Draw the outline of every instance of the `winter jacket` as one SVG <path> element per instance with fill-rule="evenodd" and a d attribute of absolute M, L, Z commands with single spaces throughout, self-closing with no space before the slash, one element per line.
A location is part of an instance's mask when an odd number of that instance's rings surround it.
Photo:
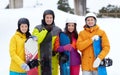
<path fill-rule="evenodd" d="M 73 65 L 71 66 L 76 65 L 80 65 L 81 63 L 81 57 L 77 50 L 76 45 L 76 40 L 73 36 L 72 39 L 71 47 L 72 46 L 73 47 L 71 51 L 70 52 L 70 65 Z M 58 35 L 55 41 L 55 45 L 54 50 L 58 52 L 64 52 L 65 51 L 63 47 L 64 46 L 60 46 L 60 41 L 59 37 L 61 36 Z M 65 38 L 64 40 L 66 40 Z"/>
<path fill-rule="evenodd" d="M 77 48 L 81 51 L 82 55 L 82 70 L 91 71 L 95 70 L 97 69 L 93 68 L 93 63 L 95 59 L 93 47 L 93 42 L 91 38 L 95 35 L 99 35 L 101 37 L 102 43 L 101 44 L 102 48 L 101 52 L 98 56 L 102 61 L 103 57 L 104 59 L 105 57 L 108 53 L 110 49 L 110 46 L 109 41 L 106 34 L 103 30 L 100 29 L 98 25 L 94 25 L 96 26 L 89 28 L 85 26 L 84 25 L 84 30 L 79 33 L 77 43 Z"/>
<path fill-rule="evenodd" d="M 42 50 L 40 50 L 42 46 L 43 49 L 43 47 L 49 49 L 47 50 L 52 52 L 53 50 L 55 39 L 57 34 L 58 35 L 60 31 L 61 33 L 61 29 L 56 26 L 53 24 L 53 28 L 52 28 L 51 32 L 48 32 L 45 28 L 44 26 L 46 25 L 40 24 L 42 25 L 37 25 L 34 29 L 32 34 L 35 36 L 37 36 L 38 40 L 39 48 L 38 52 L 40 52 L 38 53 L 39 57 L 37 58 L 40 58 L 40 53 Z M 52 56 L 52 75 L 57 75 L 58 73 L 58 60 L 57 55 L 59 54 L 54 55 L 56 56 Z M 51 42 L 50 40 L 51 38 Z M 49 39 L 46 39 L 47 38 Z M 47 41 L 48 40 L 50 41 Z M 39 68 L 40 70 L 40 67 Z"/>
<path fill-rule="evenodd" d="M 10 43 L 10 54 L 11 60 L 10 67 L 10 71 L 23 73 L 26 71 L 22 69 L 21 66 L 24 62 L 25 64 L 25 53 L 24 44 L 26 40 L 26 38 L 25 34 L 23 34 L 17 31 L 13 37 L 11 38 Z"/>

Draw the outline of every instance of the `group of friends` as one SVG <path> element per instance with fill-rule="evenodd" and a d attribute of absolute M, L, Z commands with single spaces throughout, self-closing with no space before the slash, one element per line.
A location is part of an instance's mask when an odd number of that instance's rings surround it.
<path fill-rule="evenodd" d="M 49 10 L 45 10 L 43 14 L 43 18 L 40 25 L 35 26 L 32 33 L 30 33 L 30 23 L 28 19 L 26 18 L 20 18 L 18 21 L 17 27 L 18 27 L 15 33 L 12 37 L 10 41 L 10 44 L 9 49 L 11 59 L 10 68 L 10 75 L 27 75 L 27 73 L 26 72 L 30 70 L 29 66 L 26 62 L 24 45 L 26 40 L 32 35 L 37 37 L 37 41 L 39 46 L 40 47 L 45 44 L 44 40 L 48 38 L 50 38 L 48 42 L 47 43 L 48 44 L 46 48 L 52 51 L 52 71 L 52 75 L 58 75 L 59 69 L 59 63 L 58 56 L 60 52 L 69 51 L 70 53 L 70 75 L 80 75 L 80 68 L 82 71 L 82 75 L 98 75 L 97 71 L 97 67 L 101 64 L 100 63 L 110 51 L 110 44 L 107 36 L 104 30 L 100 29 L 100 28 L 97 24 L 97 18 L 95 14 L 93 13 L 87 13 L 85 17 L 85 24 L 83 27 L 84 29 L 78 33 L 77 30 L 77 22 L 73 18 L 69 19 L 71 18 L 66 19 L 66 21 L 64 31 L 56 25 L 54 21 L 55 19 L 55 15 L 53 10 L 47 9 Z M 102 43 L 101 41 L 102 50 L 100 54 L 99 54 L 97 58 L 94 55 L 93 45 L 92 45 L 94 40 L 99 39 L 97 38 L 101 37 Z M 71 43 L 63 46 L 60 45 L 59 35 L 61 32 L 65 33 L 69 38 Z M 38 52 L 40 53 L 40 52 L 41 47 Z M 40 58 L 40 56 L 37 57 Z M 39 68 L 38 70 L 40 70 Z M 40 75 L 40 73 L 38 74 Z"/>

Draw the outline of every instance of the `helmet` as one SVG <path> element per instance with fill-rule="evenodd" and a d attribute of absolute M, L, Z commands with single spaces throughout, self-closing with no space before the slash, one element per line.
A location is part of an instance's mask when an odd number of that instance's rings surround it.
<path fill-rule="evenodd" d="M 45 16 L 49 14 L 51 14 L 53 16 L 53 20 L 55 17 L 54 12 L 51 10 L 45 10 L 43 14 L 43 19 L 45 19 Z"/>
<path fill-rule="evenodd" d="M 94 17 L 95 20 L 97 20 L 96 15 L 93 13 L 87 13 L 85 17 L 85 21 L 88 17 Z"/>
<path fill-rule="evenodd" d="M 26 18 L 20 18 L 18 21 L 18 27 L 22 24 L 27 24 L 29 27 L 29 20 Z"/>
<path fill-rule="evenodd" d="M 66 23 L 76 23 L 76 20 L 72 18 L 67 18 L 66 21 Z"/>
<path fill-rule="evenodd" d="M 18 31 L 20 31 L 20 25 L 23 24 L 27 24 L 29 29 L 29 20 L 26 18 L 20 18 L 18 21 Z"/>

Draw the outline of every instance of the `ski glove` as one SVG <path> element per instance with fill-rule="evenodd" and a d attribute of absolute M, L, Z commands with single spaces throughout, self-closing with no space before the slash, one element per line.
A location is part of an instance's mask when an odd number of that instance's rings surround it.
<path fill-rule="evenodd" d="M 25 63 L 24 62 L 21 66 L 21 67 L 23 70 L 28 71 L 30 70 L 30 67 Z"/>
<path fill-rule="evenodd" d="M 99 38 L 99 36 L 98 35 L 95 35 L 92 37 L 92 41 L 100 39 Z"/>
<path fill-rule="evenodd" d="M 52 51 L 52 56 L 54 56 L 58 53 L 56 51 Z"/>
<path fill-rule="evenodd" d="M 66 44 L 68 45 L 63 46 L 64 50 L 71 51 L 72 49 L 72 48 L 71 44 Z"/>
<path fill-rule="evenodd" d="M 39 64 L 39 60 L 38 59 L 34 59 L 26 63 L 29 65 L 30 69 L 31 69 L 38 66 Z"/>
<path fill-rule="evenodd" d="M 101 63 L 101 59 L 98 57 L 97 57 L 94 62 L 93 64 L 93 68 L 97 68 L 100 64 Z"/>

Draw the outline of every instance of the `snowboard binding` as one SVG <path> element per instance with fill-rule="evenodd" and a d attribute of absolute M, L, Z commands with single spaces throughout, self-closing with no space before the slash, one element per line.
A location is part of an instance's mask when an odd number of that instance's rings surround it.
<path fill-rule="evenodd" d="M 113 62 L 112 59 L 108 58 L 106 58 L 102 60 L 100 64 L 100 66 L 103 66 L 107 67 L 112 66 Z"/>

